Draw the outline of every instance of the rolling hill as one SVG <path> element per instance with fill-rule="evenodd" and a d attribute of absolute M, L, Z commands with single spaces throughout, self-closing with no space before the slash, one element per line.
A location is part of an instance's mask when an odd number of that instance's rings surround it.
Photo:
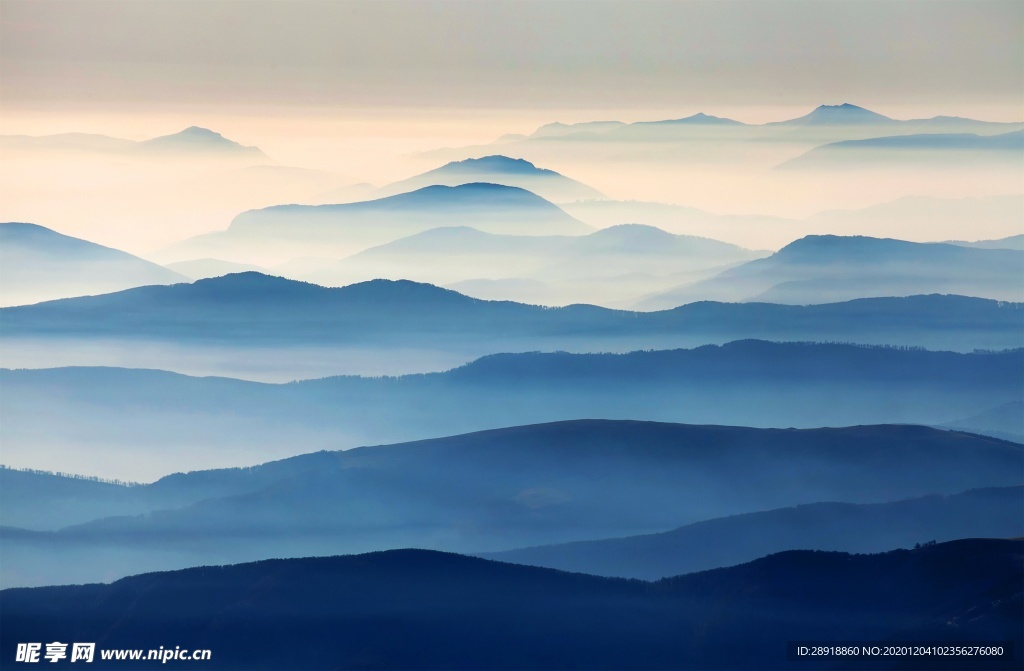
<path fill-rule="evenodd" d="M 662 531 L 705 520 L 801 504 L 815 504 L 794 514 L 807 528 L 779 536 L 776 545 L 738 536 L 709 557 L 709 552 L 664 552 L 661 561 L 716 567 L 775 549 L 828 547 L 843 530 L 881 514 L 871 509 L 816 504 L 820 501 L 881 502 L 985 486 L 1017 485 L 1024 448 L 1019 443 L 913 426 L 873 426 L 806 430 L 682 425 L 646 422 L 589 420 L 514 427 L 409 443 L 313 453 L 250 467 L 179 473 L 145 485 L 128 487 L 7 470 L 0 473 L 11 494 L 4 494 L 4 585 L 89 581 L 148 570 L 276 557 L 333 554 L 406 547 L 481 552 Z M 932 500 L 889 507 L 897 519 L 863 539 L 864 548 L 894 540 L 911 545 L 926 531 L 942 538 L 1015 531 L 1020 515 L 1013 494 L 966 497 L 946 505 Z M 784 510 L 757 519 L 784 533 L 788 521 Z M 992 512 L 997 520 L 977 521 L 969 512 Z M 659 560 L 650 556 L 635 563 L 653 570 Z M 720 520 L 707 523 L 714 529 L 731 522 Z M 73 551 L 76 563 L 62 561 Z"/>

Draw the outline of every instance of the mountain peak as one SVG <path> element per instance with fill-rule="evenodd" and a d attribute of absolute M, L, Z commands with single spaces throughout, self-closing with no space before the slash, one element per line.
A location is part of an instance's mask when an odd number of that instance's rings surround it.
<path fill-rule="evenodd" d="M 179 132 L 169 135 L 157 137 L 141 142 L 139 146 L 163 149 L 176 149 L 214 151 L 227 151 L 237 153 L 257 153 L 263 156 L 263 152 L 256 147 L 245 146 L 226 138 L 221 134 L 206 128 L 195 126 L 190 126 Z"/>
<path fill-rule="evenodd" d="M 821 105 L 805 116 L 782 122 L 786 124 L 825 125 L 866 124 L 875 123 L 892 123 L 893 119 L 850 103 L 843 103 L 836 105 Z"/>
<path fill-rule="evenodd" d="M 509 173 L 527 173 L 542 172 L 546 173 L 551 171 L 536 168 L 534 164 L 524 159 L 510 157 L 502 155 L 492 155 L 478 158 L 469 158 L 464 160 L 450 162 L 441 169 L 467 169 L 475 171 Z"/>

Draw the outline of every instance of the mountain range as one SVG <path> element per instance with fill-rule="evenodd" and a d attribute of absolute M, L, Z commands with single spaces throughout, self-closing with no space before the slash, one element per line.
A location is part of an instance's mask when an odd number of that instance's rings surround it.
<path fill-rule="evenodd" d="M 215 667 L 226 669 L 427 669 L 574 669 L 804 669 L 808 659 L 796 657 L 800 641 L 930 641 L 962 645 L 997 641 L 1004 651 L 1000 657 L 979 657 L 971 668 L 1016 669 L 1021 644 L 1020 541 L 970 539 L 872 555 L 795 551 L 768 556 L 748 564 L 649 583 L 572 574 L 420 550 L 402 550 L 353 556 L 282 560 L 139 575 L 110 584 L 4 590 L 2 596 L 0 639 L 6 664 L 12 659 L 18 642 L 48 640 L 96 642 L 95 667 L 123 668 L 124 660 L 103 660 L 101 651 L 119 648 L 154 649 L 178 641 L 192 649 L 210 649 Z M 962 656 L 900 657 L 900 669 L 963 669 Z M 892 659 L 866 660 L 859 656 L 826 660 L 830 669 L 890 668 Z M 194 661 L 169 661 L 170 667 L 193 668 Z M 140 668 L 163 666 L 158 662 L 142 662 Z"/>
<path fill-rule="evenodd" d="M 226 158 L 267 159 L 266 155 L 257 147 L 244 146 L 208 129 L 196 126 L 191 126 L 179 132 L 138 142 L 103 135 L 76 133 L 70 133 L 44 136 L 0 135 L 0 146 L 9 149 L 20 150 L 69 151 L 74 152 L 122 154 L 141 157 L 204 155 L 210 157 L 218 156 Z"/>
<path fill-rule="evenodd" d="M 313 453 L 251 467 L 178 473 L 146 485 L 122 486 L 9 470 L 0 471 L 4 486 L 3 568 L 5 585 L 92 581 L 148 570 L 276 557 L 332 554 L 407 547 L 479 552 L 664 531 L 714 518 L 824 501 L 884 502 L 936 493 L 951 494 L 978 486 L 1017 486 L 1024 445 L 989 438 L 910 425 L 797 430 L 589 420 L 514 427 L 409 443 Z M 1021 523 L 1018 490 L 964 496 L 946 505 L 934 500 L 888 506 L 895 518 L 846 548 L 877 548 L 897 539 L 905 545 L 926 541 L 925 532 L 948 538 L 963 533 L 1014 533 Z M 689 551 L 635 559 L 637 570 L 653 571 L 664 562 L 678 561 L 680 566 L 722 566 L 775 549 L 835 547 L 835 535 L 861 518 L 877 518 L 879 510 L 823 505 L 798 512 L 808 525 L 761 545 L 738 538 L 721 544 L 719 555 Z M 785 511 L 763 514 L 765 528 L 785 529 Z M 993 519 L 971 524 L 971 512 L 991 512 Z M 60 561 L 70 553 L 77 558 L 73 565 Z M 613 552 L 594 551 L 594 562 Z M 711 527 L 733 524 L 719 519 Z"/>
<path fill-rule="evenodd" d="M 604 229 L 582 236 L 520 236 L 491 234 L 467 227 L 436 228 L 360 252 L 346 259 L 295 259 L 272 270 L 283 276 L 334 287 L 374 278 L 405 279 L 441 285 L 478 280 L 529 280 L 546 288 L 546 294 L 520 301 L 556 305 L 587 303 L 609 306 L 634 302 L 638 297 L 674 286 L 685 279 L 701 279 L 729 267 L 767 254 L 704 238 L 672 235 L 653 227 L 627 224 Z M 503 300 L 521 300 L 513 290 L 500 293 Z"/>
<path fill-rule="evenodd" d="M 919 163 L 926 167 L 942 168 L 951 165 L 961 165 L 966 161 L 987 162 L 1003 162 L 1010 166 L 1019 165 L 1024 146 L 1024 129 L 993 135 L 980 135 L 973 133 L 934 133 L 887 136 L 867 139 L 849 140 L 825 144 L 779 166 L 786 169 L 858 168 L 867 164 L 889 167 L 907 162 Z"/>
<path fill-rule="evenodd" d="M 1024 287 L 1018 280 L 1024 273 L 1024 252 L 1011 249 L 988 249 L 936 243 L 920 243 L 865 237 L 807 236 L 784 247 L 774 254 L 724 271 L 717 276 L 678 288 L 642 302 L 637 306 L 646 309 L 661 309 L 693 300 L 762 301 L 789 304 L 825 303 L 872 296 L 903 296 L 931 293 L 951 293 L 1012 301 L 1024 300 Z"/>
<path fill-rule="evenodd" d="M 291 456 L 301 450 L 330 449 L 448 435 L 491 428 L 583 418 L 623 419 L 754 426 L 809 427 L 886 423 L 943 424 L 1022 400 L 1019 372 L 1024 364 L 1024 350 L 962 354 L 905 348 L 739 341 L 720 346 L 704 346 L 689 350 L 643 351 L 626 354 L 531 353 L 491 355 L 446 372 L 379 378 L 345 376 L 283 384 L 256 383 L 224 378 L 199 378 L 158 371 L 106 368 L 0 370 L 0 397 L 7 411 L 0 432 L 7 464 L 21 467 L 50 468 L 128 479 L 149 479 L 179 469 L 228 467 Z"/>
<path fill-rule="evenodd" d="M 99 296 L 75 298 L 3 309 L 1 330 L 7 341 L 56 337 L 88 339 L 151 340 L 182 343 L 223 342 L 242 348 L 262 344 L 291 345 L 347 345 L 398 344 L 405 347 L 466 346 L 480 354 L 529 349 L 600 351 L 659 348 L 747 338 L 794 340 L 840 340 L 877 344 L 922 345 L 965 351 L 978 348 L 999 349 L 1016 346 L 1024 316 L 1019 303 L 940 295 L 852 300 L 840 303 L 803 306 L 751 303 L 696 302 L 660 312 L 640 313 L 584 305 L 550 308 L 507 302 L 479 300 L 431 285 L 406 281 L 375 280 L 333 289 L 248 271 L 174 286 L 147 286 Z M 757 263 L 773 262 L 758 276 L 752 263 L 738 268 L 742 288 L 752 292 L 773 282 L 791 266 L 802 272 L 800 246 Z M 941 251 L 976 255 L 983 260 L 1003 252 L 936 245 Z M 704 242 L 683 240 L 680 247 L 702 249 Z M 813 271 L 830 268 L 824 255 Z M 922 248 L 927 258 L 931 245 L 910 246 L 911 251 Z M 580 238 L 582 244 L 599 243 L 599 238 Z M 481 235 L 483 244 L 494 241 Z"/>
<path fill-rule="evenodd" d="M 754 144 L 801 145 L 809 148 L 837 141 L 862 140 L 886 136 L 922 134 L 967 134 L 990 135 L 1022 130 L 1024 123 L 990 122 L 960 117 L 946 116 L 905 120 L 895 119 L 849 103 L 821 105 L 805 115 L 781 121 L 751 124 L 703 113 L 696 113 L 683 118 L 633 122 L 609 121 L 573 123 L 549 123 L 526 135 L 506 135 L 489 144 L 437 150 L 422 153 L 423 158 L 453 158 L 496 151 L 526 153 L 553 159 L 570 156 L 577 151 L 586 152 L 602 145 L 613 147 L 634 144 L 647 156 L 664 157 L 658 146 L 686 143 L 715 144 L 714 152 L 727 154 L 729 144 Z"/>

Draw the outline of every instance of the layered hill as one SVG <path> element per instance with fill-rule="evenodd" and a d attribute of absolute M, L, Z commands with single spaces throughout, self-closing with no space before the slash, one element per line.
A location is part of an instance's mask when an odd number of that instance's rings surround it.
<path fill-rule="evenodd" d="M 0 371 L 0 393 L 7 412 L 0 433 L 7 464 L 21 467 L 48 468 L 127 479 L 147 479 L 176 470 L 250 464 L 314 449 L 331 449 L 446 435 L 490 428 L 582 418 L 631 419 L 708 424 L 787 427 L 806 427 L 888 423 L 942 424 L 1023 399 L 1019 372 L 1024 365 L 1024 351 L 961 354 L 910 349 L 740 341 L 721 346 L 614 354 L 525 353 L 488 356 L 447 372 L 391 378 L 338 377 L 286 384 L 262 384 L 222 378 L 197 378 L 156 371 L 104 368 L 74 368 Z"/>
<path fill-rule="evenodd" d="M 724 516 L 823 501 L 882 502 L 935 493 L 954 494 L 973 487 L 1017 484 L 1023 452 L 1019 444 L 967 434 L 910 426 L 875 426 L 806 430 L 779 430 L 594 420 L 522 426 L 402 444 L 308 454 L 252 467 L 193 472 L 168 476 L 151 484 L 129 487 L 9 470 L 3 471 L 4 505 L 4 584 L 89 581 L 133 571 L 284 556 L 318 555 L 407 547 L 479 552 L 660 531 Z M 1015 531 L 1020 515 L 1011 494 L 991 502 L 962 498 L 944 508 L 937 501 L 920 503 L 862 541 L 920 543 L 926 530 L 944 538 Z M 754 548 L 779 549 L 825 546 L 858 516 L 839 506 L 812 507 L 799 515 L 820 519 L 802 532 L 779 536 L 776 546 L 738 538 L 710 559 L 706 551 L 667 552 L 659 559 L 686 565 L 721 566 Z M 985 510 L 998 519 L 972 522 L 958 514 Z M 786 527 L 777 512 L 765 515 L 780 531 Z M 74 565 L 62 561 L 70 552 L 77 556 Z M 918 529 L 910 521 L 916 510 Z"/>

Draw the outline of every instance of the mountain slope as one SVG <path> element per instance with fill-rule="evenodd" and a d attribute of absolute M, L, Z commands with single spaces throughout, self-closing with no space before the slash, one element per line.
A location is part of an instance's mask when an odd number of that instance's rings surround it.
<path fill-rule="evenodd" d="M 993 135 L 980 135 L 972 133 L 932 133 L 900 135 L 841 141 L 823 145 L 778 166 L 781 169 L 851 168 L 866 165 L 882 166 L 906 163 L 925 163 L 934 167 L 944 165 L 961 165 L 968 162 L 979 162 L 1008 167 L 1019 167 L 1021 154 L 1024 149 L 1024 129 Z"/>
<path fill-rule="evenodd" d="M 680 275 L 706 276 L 723 268 L 767 255 L 705 238 L 673 235 L 652 227 L 636 225 L 621 225 L 597 231 L 584 236 L 519 236 L 490 234 L 467 227 L 450 227 L 433 229 L 366 250 L 344 260 L 298 259 L 274 268 L 281 274 L 292 278 L 335 286 L 375 278 L 408 279 L 441 285 L 479 279 L 525 279 L 548 283 L 563 290 L 568 295 L 560 304 L 596 302 L 605 305 L 618 293 L 630 291 L 629 275 L 641 275 L 656 286 L 672 286 L 678 283 Z M 594 284 L 600 278 L 618 285 L 613 290 Z"/>
<path fill-rule="evenodd" d="M 215 257 L 230 261 L 260 259 L 264 265 L 304 256 L 346 256 L 364 249 L 436 227 L 467 225 L 488 232 L 519 235 L 577 235 L 591 232 L 590 227 L 571 217 L 552 203 L 524 189 L 496 184 L 470 183 L 457 186 L 429 186 L 410 192 L 362 202 L 327 205 L 281 205 L 244 212 L 235 217 L 226 231 L 196 237 L 164 250 L 163 255 L 178 260 L 201 257 Z"/>
<path fill-rule="evenodd" d="M 1024 273 L 1024 252 L 1005 249 L 978 249 L 938 243 L 918 243 L 858 236 L 848 237 L 826 235 L 801 238 L 770 256 L 725 271 L 716 277 L 670 291 L 642 302 L 639 307 L 652 309 L 685 302 L 689 296 L 724 300 L 752 300 L 794 304 L 824 303 L 873 296 L 904 296 L 922 293 L 951 293 L 1014 301 L 1024 299 L 1024 288 L 1018 280 Z"/>
<path fill-rule="evenodd" d="M 181 641 L 191 649 L 210 649 L 218 669 L 418 668 L 475 669 L 655 668 L 760 669 L 806 668 L 806 660 L 787 660 L 786 644 L 793 641 L 862 640 L 1007 641 L 1005 647 L 1020 647 L 1020 541 L 965 540 L 913 550 L 863 556 L 828 553 L 794 552 L 773 555 L 742 566 L 651 583 L 607 579 L 504 564 L 454 555 L 408 550 L 354 556 L 285 560 L 141 575 L 106 584 L 3 591 L 0 635 L 6 661 L 13 658 L 17 642 L 43 640 L 96 641 L 96 666 L 123 666 L 123 662 L 102 662 L 100 650 L 121 647 L 157 648 L 159 641 Z M 909 668 L 962 668 L 962 658 L 928 657 L 924 666 L 911 657 Z M 1017 660 L 1010 654 L 991 668 L 1013 668 Z M 836 660 L 836 668 L 865 668 L 863 658 L 851 665 Z M 183 668 L 196 662 L 169 662 Z"/>
<path fill-rule="evenodd" d="M 138 150 L 150 153 L 178 153 L 182 152 L 215 153 L 241 155 L 253 158 L 260 157 L 267 157 L 256 147 L 247 147 L 226 138 L 222 135 L 208 129 L 196 126 L 191 126 L 177 133 L 165 136 L 158 137 L 138 143 Z"/>
<path fill-rule="evenodd" d="M 101 294 L 143 285 L 170 284 L 188 281 L 185 276 L 121 251 L 58 233 L 49 229 L 32 223 L 0 223 L 0 305 L 15 305 L 89 294 Z"/>
<path fill-rule="evenodd" d="M 482 555 L 493 560 L 606 576 L 649 580 L 747 562 L 767 554 L 788 550 L 807 549 L 864 553 L 934 541 L 942 542 L 967 537 L 1007 538 L 1024 536 L 1024 487 L 979 489 L 952 496 L 932 496 L 889 503 L 861 504 L 839 503 L 817 503 L 709 520 L 657 534 L 529 548 Z"/>
<path fill-rule="evenodd" d="M 841 125 L 886 125 L 898 122 L 891 118 L 849 103 L 845 103 L 837 105 L 821 105 L 806 115 L 792 119 L 774 123 L 778 125 L 793 126 Z"/>

